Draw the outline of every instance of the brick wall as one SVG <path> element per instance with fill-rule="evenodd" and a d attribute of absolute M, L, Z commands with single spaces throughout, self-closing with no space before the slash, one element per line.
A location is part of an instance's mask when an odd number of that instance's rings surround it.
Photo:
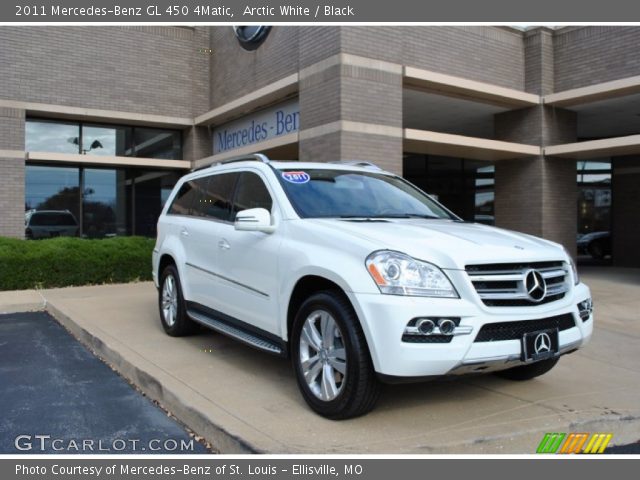
<path fill-rule="evenodd" d="M 371 124 L 386 127 L 396 127 L 398 135 L 402 126 L 402 78 L 401 73 L 382 70 L 375 65 L 351 65 L 347 63 L 340 63 L 311 74 L 306 73 L 300 81 L 301 137 L 299 151 L 301 160 L 312 161 L 329 161 L 339 159 L 353 159 L 370 161 L 397 173 L 402 173 L 402 139 L 398 136 L 363 131 L 359 132 L 348 131 L 330 132 L 307 139 L 306 130 L 339 121 L 355 122 L 359 124 Z"/>
<path fill-rule="evenodd" d="M 0 218 L 0 236 L 6 236 L 22 238 L 24 234 L 24 167 L 25 163 L 24 156 L 8 156 L 1 151 L 20 151 L 24 149 L 24 110 L 0 108 L 0 177 L 1 181 L 0 196 L 0 207 L 2 211 Z"/>
<path fill-rule="evenodd" d="M 247 51 L 241 47 L 235 36 L 231 26 L 211 27 L 211 46 L 213 53 L 210 57 L 210 86 L 211 108 L 217 107 L 298 71 L 299 62 L 299 37 L 304 27 L 274 26 L 263 44 L 257 49 L 253 51 Z"/>
<path fill-rule="evenodd" d="M 24 150 L 24 135 L 25 131 L 24 124 L 25 115 L 24 110 L 0 107 L 0 150 Z"/>
<path fill-rule="evenodd" d="M 532 158 L 497 161 L 495 169 L 495 211 L 496 225 L 502 227 L 539 236 L 563 244 L 575 257 L 577 222 L 576 203 L 577 199 L 576 162 L 571 159 L 548 158 L 541 156 Z M 496 139 L 543 146 L 559 143 L 568 143 L 576 140 L 576 116 L 574 112 L 543 106 L 538 106 L 499 114 L 495 116 Z"/>
<path fill-rule="evenodd" d="M 522 33 L 509 29 L 487 26 L 394 26 L 352 27 L 341 28 L 341 43 L 343 52 L 407 65 L 521 90 L 524 90 L 524 55 Z"/>
<path fill-rule="evenodd" d="M 525 32 L 524 37 L 525 79 L 525 90 L 530 93 L 541 95 L 545 95 L 553 92 L 554 86 L 553 31 L 547 28 L 540 27 Z"/>
<path fill-rule="evenodd" d="M 554 57 L 555 91 L 559 91 L 586 86 L 636 75 L 640 75 L 640 55 L 638 55 L 638 46 L 640 42 L 640 29 L 636 26 L 591 26 L 587 27 L 569 27 L 557 32 L 554 36 Z"/>
<path fill-rule="evenodd" d="M 78 26 L 68 27 L 48 26 L 44 27 L 4 26 L 0 30 L 0 83 L 2 87 L 0 98 L 33 102 L 152 114 L 180 116 L 192 116 L 194 109 L 208 104 L 208 57 L 196 50 L 200 47 L 208 47 L 208 27 L 195 28 L 148 26 Z"/>

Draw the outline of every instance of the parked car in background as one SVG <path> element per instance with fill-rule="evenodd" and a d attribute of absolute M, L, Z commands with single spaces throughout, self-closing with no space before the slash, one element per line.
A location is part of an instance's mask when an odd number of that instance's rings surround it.
<path fill-rule="evenodd" d="M 25 237 L 28 239 L 39 239 L 63 236 L 77 236 L 79 228 L 77 220 L 71 212 L 67 210 L 30 210 L 25 213 Z"/>
<path fill-rule="evenodd" d="M 601 231 L 599 232 L 593 232 L 582 235 L 578 238 L 577 243 L 578 253 L 584 254 L 588 254 L 597 259 L 602 259 L 611 254 L 611 236 L 609 231 Z"/>

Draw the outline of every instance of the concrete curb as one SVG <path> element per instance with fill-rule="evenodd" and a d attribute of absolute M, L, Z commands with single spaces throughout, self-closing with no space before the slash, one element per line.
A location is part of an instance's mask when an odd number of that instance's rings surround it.
<path fill-rule="evenodd" d="M 8 291 L 0 292 L 0 314 L 20 313 L 30 311 L 41 311 L 45 309 L 46 305 L 46 300 L 38 290 L 25 290 L 23 291 Z"/>
<path fill-rule="evenodd" d="M 122 376 L 133 384 L 151 399 L 159 403 L 190 429 L 206 439 L 218 453 L 231 454 L 263 453 L 242 439 L 231 434 L 211 421 L 206 413 L 190 406 L 176 393 L 164 388 L 162 382 L 152 374 L 136 366 L 126 359 L 118 352 L 109 346 L 100 339 L 80 326 L 70 317 L 55 306 L 47 302 L 46 306 L 39 308 L 50 314 L 79 341 Z"/>

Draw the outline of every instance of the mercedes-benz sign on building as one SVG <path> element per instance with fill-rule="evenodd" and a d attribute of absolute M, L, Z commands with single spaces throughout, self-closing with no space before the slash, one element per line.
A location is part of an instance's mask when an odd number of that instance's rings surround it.
<path fill-rule="evenodd" d="M 640 208 L 640 64 L 637 53 L 640 27 L 604 26 L 523 29 L 484 26 L 370 27 L 289 26 L 181 27 L 156 26 L 52 27 L 1 26 L 0 31 L 0 173 L 0 236 L 25 236 L 25 209 L 69 210 L 78 220 L 80 235 L 92 238 L 117 235 L 154 235 L 159 212 L 177 178 L 189 170 L 240 154 L 262 150 L 272 158 L 318 161 L 362 158 L 405 176 L 470 221 L 489 223 L 562 242 L 576 256 L 578 238 L 584 234 L 580 253 L 609 259 L 620 266 L 640 266 L 640 224 L 636 215 Z M 538 294 L 531 276 L 532 295 Z"/>

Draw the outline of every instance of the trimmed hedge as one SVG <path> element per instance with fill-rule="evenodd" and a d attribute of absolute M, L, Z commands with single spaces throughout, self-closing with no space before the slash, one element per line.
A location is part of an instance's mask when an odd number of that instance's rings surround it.
<path fill-rule="evenodd" d="M 141 237 L 119 237 L 104 239 L 87 239 L 67 237 L 61 237 L 45 240 L 24 240 L 5 238 L 0 238 L 0 290 L 12 290 L 74 286 L 151 280 L 151 258 L 155 240 Z"/>

